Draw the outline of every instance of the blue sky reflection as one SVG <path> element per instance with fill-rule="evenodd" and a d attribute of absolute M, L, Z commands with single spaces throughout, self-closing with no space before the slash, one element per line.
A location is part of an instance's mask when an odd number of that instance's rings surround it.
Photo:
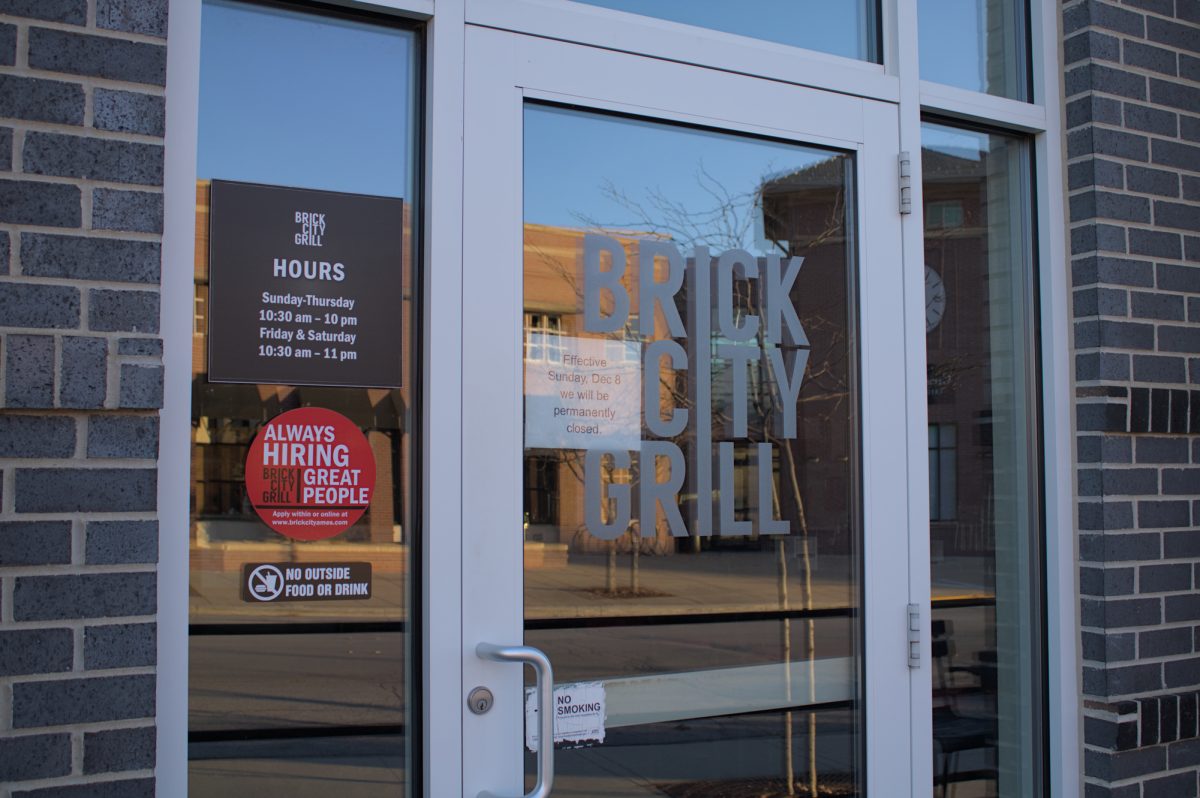
<path fill-rule="evenodd" d="M 761 233 L 761 221 L 755 222 L 754 196 L 763 181 L 828 160 L 830 152 L 799 145 L 550 106 L 528 105 L 525 112 L 524 149 L 524 219 L 528 223 L 579 228 L 602 227 L 615 230 L 662 232 L 681 227 L 670 220 L 688 220 L 693 230 L 670 230 L 682 246 L 703 243 L 724 249 L 737 245 L 755 252 L 756 233 Z"/>
<path fill-rule="evenodd" d="M 198 176 L 388 196 L 411 196 L 413 124 L 410 116 L 415 37 L 410 31 L 258 6 L 211 0 L 204 4 L 202 17 Z"/>
<path fill-rule="evenodd" d="M 588 4 L 804 48 L 862 60 L 879 61 L 875 43 L 876 3 L 872 0 L 743 0 L 737 3 L 726 0 L 576 0 Z"/>

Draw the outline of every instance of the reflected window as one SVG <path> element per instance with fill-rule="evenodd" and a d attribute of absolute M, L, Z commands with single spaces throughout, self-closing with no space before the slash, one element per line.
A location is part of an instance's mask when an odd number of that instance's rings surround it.
<path fill-rule="evenodd" d="M 956 457 L 956 427 L 952 424 L 930 424 L 929 429 L 929 467 L 930 513 L 931 521 L 954 520 L 957 502 Z"/>
<path fill-rule="evenodd" d="M 535 313 L 526 313 L 525 318 L 525 360 L 537 362 L 560 363 L 562 359 L 561 328 L 561 319 L 554 315 Z"/>
<path fill-rule="evenodd" d="M 193 326 L 193 334 L 199 336 L 203 336 L 206 330 L 207 320 L 206 308 L 207 302 L 207 286 L 199 286 L 194 297 Z"/>
<path fill-rule="evenodd" d="M 961 227 L 964 222 L 963 206 L 961 200 L 947 200 L 927 203 L 925 210 L 926 214 L 925 223 L 927 228 L 954 228 Z"/>
<path fill-rule="evenodd" d="M 525 458 L 525 490 L 524 513 L 528 539 L 539 539 L 540 533 L 530 528 L 536 525 L 553 524 L 558 515 L 558 506 L 559 493 L 558 478 L 559 460 L 551 456 L 533 456 Z"/>

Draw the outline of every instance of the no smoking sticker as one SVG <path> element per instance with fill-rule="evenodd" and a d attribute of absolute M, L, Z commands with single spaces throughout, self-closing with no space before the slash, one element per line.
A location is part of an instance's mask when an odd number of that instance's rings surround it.
<path fill-rule="evenodd" d="M 555 685 L 553 692 L 554 700 L 553 743 L 559 747 L 583 747 L 587 745 L 604 742 L 606 734 L 605 725 L 607 720 L 606 701 L 606 691 L 603 681 Z M 540 741 L 538 735 L 538 713 L 534 688 L 527 688 L 525 696 L 526 728 L 526 746 L 530 751 L 537 752 Z"/>
<path fill-rule="evenodd" d="M 354 524 L 369 506 L 376 476 L 374 456 L 364 435 L 348 418 L 328 409 L 313 407 L 289 411 L 271 420 L 259 432 L 249 450 L 245 471 L 248 496 L 257 513 L 268 526 L 283 535 L 300 540 L 320 540 L 340 534 Z"/>

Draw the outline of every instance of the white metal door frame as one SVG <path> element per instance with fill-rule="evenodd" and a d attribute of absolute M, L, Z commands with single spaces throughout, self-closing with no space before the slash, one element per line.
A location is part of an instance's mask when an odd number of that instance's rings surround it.
<path fill-rule="evenodd" d="M 923 587 L 910 584 L 909 484 L 901 475 L 925 471 L 925 448 L 909 447 L 909 428 L 925 413 L 924 402 L 911 408 L 913 376 L 906 367 L 906 341 L 923 341 L 923 291 L 913 292 L 904 279 L 896 165 L 899 135 L 897 107 L 891 104 L 585 46 L 468 26 L 465 43 L 462 388 L 462 697 L 476 685 L 487 685 L 497 697 L 493 710 L 477 716 L 458 703 L 463 734 L 462 795 L 474 796 L 483 790 L 520 795 L 522 783 L 522 681 L 518 666 L 483 661 L 474 654 L 478 642 L 515 645 L 522 641 L 521 424 L 522 209 L 517 192 L 522 183 L 522 110 L 525 99 L 552 100 L 856 151 L 857 158 L 859 295 L 864 547 L 867 781 L 874 785 L 914 784 L 931 745 L 912 740 L 907 732 L 914 714 L 928 712 L 928 666 L 913 670 L 907 666 L 906 604 Z"/>

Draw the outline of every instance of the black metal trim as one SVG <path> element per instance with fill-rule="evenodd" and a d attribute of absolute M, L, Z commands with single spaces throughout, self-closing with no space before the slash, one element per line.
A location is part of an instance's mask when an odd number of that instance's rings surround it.
<path fill-rule="evenodd" d="M 996 600 L 994 596 L 983 596 L 979 597 L 949 598 L 931 598 L 931 608 L 934 610 L 964 608 L 995 606 Z"/>
<path fill-rule="evenodd" d="M 555 630 L 612 627 L 664 626 L 671 625 L 751 622 L 756 621 L 773 621 L 789 619 L 850 618 L 858 617 L 858 609 L 854 607 L 835 607 L 809 610 L 802 609 L 712 613 L 697 613 L 682 615 L 609 616 L 570 618 L 527 619 L 524 626 L 527 631 Z"/>
<path fill-rule="evenodd" d="M 267 728 L 202 730 L 188 731 L 188 743 L 192 744 L 255 741 L 374 736 L 404 736 L 406 732 L 405 726 L 401 724 L 394 725 L 353 725 Z"/>
<path fill-rule="evenodd" d="M 298 635 L 364 633 L 405 633 L 409 624 L 405 621 L 366 621 L 360 622 L 331 621 L 314 623 L 302 622 L 293 623 L 279 622 L 191 624 L 188 631 L 189 636 L 236 636 L 259 635 Z"/>

